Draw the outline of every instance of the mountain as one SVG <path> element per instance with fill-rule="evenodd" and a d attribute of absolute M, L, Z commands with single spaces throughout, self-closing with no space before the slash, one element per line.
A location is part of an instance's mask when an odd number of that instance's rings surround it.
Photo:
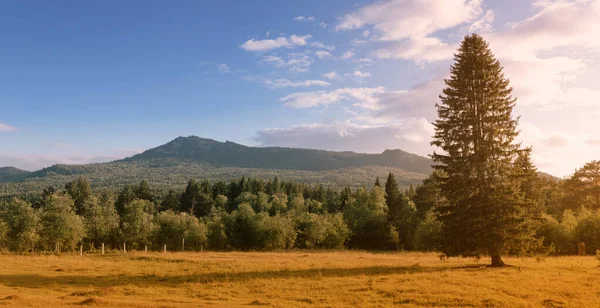
<path fill-rule="evenodd" d="M 153 186 L 162 188 L 183 187 L 189 179 L 231 180 L 244 176 L 248 177 L 269 178 L 278 177 L 282 179 L 311 183 L 321 183 L 329 186 L 340 187 L 349 185 L 354 187 L 372 185 L 376 177 L 385 178 L 390 172 L 395 174 L 401 186 L 407 187 L 411 184 L 418 184 L 431 173 L 432 160 L 400 150 L 387 150 L 380 154 L 370 154 L 278 147 L 250 147 L 231 142 L 221 142 L 194 136 L 177 138 L 163 145 L 124 159 L 107 163 L 80 165 L 56 165 L 33 172 L 29 172 L 13 168 L 2 168 L 0 172 L 0 195 L 40 191 L 47 186 L 62 186 L 69 181 L 80 176 L 87 177 L 95 188 L 116 188 L 143 180 L 148 180 Z"/>
<path fill-rule="evenodd" d="M 31 172 L 12 167 L 0 167 L 0 182 L 5 181 L 16 180 L 26 176 L 26 175 L 30 173 Z"/>
<path fill-rule="evenodd" d="M 319 171 L 346 168 L 370 166 L 376 166 L 400 168 L 406 171 L 420 173 L 431 173 L 432 160 L 400 150 L 387 150 L 380 154 L 363 154 L 352 152 L 337 152 L 321 150 L 275 147 L 250 147 L 231 142 L 219 142 L 214 140 L 191 136 L 189 137 L 180 137 L 166 144 L 123 160 L 126 161 L 144 161 L 167 158 L 176 158 L 188 161 L 207 163 L 216 166 L 232 166 L 246 168 Z"/>

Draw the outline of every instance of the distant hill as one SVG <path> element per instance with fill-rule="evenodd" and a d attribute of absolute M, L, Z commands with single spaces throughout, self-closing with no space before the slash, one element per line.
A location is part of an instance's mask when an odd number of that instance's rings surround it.
<path fill-rule="evenodd" d="M 17 180 L 21 178 L 25 177 L 31 172 L 12 167 L 0 167 L 0 182 L 2 181 L 6 181 Z"/>
<path fill-rule="evenodd" d="M 278 177 L 282 179 L 311 183 L 320 183 L 335 187 L 372 185 L 376 177 L 385 178 L 390 171 L 395 174 L 401 186 L 407 187 L 411 184 L 418 184 L 431 173 L 432 160 L 400 150 L 387 150 L 380 154 L 366 154 L 351 152 L 339 152 L 319 150 L 276 147 L 250 147 L 231 142 L 221 142 L 194 136 L 177 138 L 168 143 L 125 159 L 107 163 L 80 165 L 56 165 L 33 172 L 29 172 L 13 168 L 0 168 L 0 195 L 39 191 L 48 186 L 62 186 L 67 182 L 79 176 L 87 177 L 95 188 L 116 188 L 143 180 L 148 180 L 152 185 L 160 187 L 182 187 L 190 179 L 230 180 L 245 176 L 249 177 L 268 178 Z"/>
<path fill-rule="evenodd" d="M 294 170 L 317 171 L 369 166 L 375 166 L 399 168 L 409 172 L 430 174 L 432 162 L 430 159 L 400 150 L 387 150 L 380 154 L 364 154 L 352 152 L 337 152 L 320 150 L 276 147 L 250 147 L 231 142 L 219 142 L 214 140 L 191 136 L 189 137 L 180 137 L 166 144 L 123 160 L 127 162 L 152 160 L 170 158 L 206 163 L 216 166 L 224 166 L 248 168 Z"/>
<path fill-rule="evenodd" d="M 558 182 L 562 180 L 561 178 L 554 176 L 544 172 L 538 172 L 538 177 L 542 178 L 543 179 L 547 179 L 552 180 Z"/>

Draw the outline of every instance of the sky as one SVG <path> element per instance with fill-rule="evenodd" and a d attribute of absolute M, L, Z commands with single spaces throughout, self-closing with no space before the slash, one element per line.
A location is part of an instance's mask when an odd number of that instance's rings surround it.
<path fill-rule="evenodd" d="M 193 135 L 254 146 L 281 146 L 375 153 L 398 148 L 424 156 L 432 153 L 431 140 L 438 101 L 457 47 L 465 34 L 480 33 L 500 61 L 518 99 L 515 115 L 520 116 L 518 141 L 533 148 L 533 159 L 540 170 L 563 178 L 590 160 L 600 159 L 600 81 L 600 0 L 395 0 L 355 2 L 342 0 L 266 1 L 44 1 L 10 0 L 0 3 L 0 164 L 34 171 L 57 163 L 78 164 L 120 159 L 167 142 L 179 136 Z"/>

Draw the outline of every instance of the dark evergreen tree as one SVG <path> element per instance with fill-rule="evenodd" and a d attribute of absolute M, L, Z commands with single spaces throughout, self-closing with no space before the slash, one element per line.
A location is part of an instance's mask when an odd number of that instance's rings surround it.
<path fill-rule="evenodd" d="M 136 189 L 136 197 L 139 199 L 143 200 L 152 201 L 153 199 L 154 194 L 147 181 L 144 180 L 140 182 L 140 183 Z"/>
<path fill-rule="evenodd" d="M 175 211 L 179 211 L 180 207 L 180 205 L 179 201 L 180 195 L 176 192 L 173 190 L 169 190 L 167 194 L 163 199 L 160 205 L 160 211 L 165 211 L 170 210 Z"/>
<path fill-rule="evenodd" d="M 86 204 L 92 196 L 92 190 L 89 182 L 85 177 L 81 177 L 73 181 L 69 182 L 64 186 L 66 191 L 74 201 L 74 208 L 77 215 L 83 215 Z"/>
<path fill-rule="evenodd" d="M 450 78 L 444 81 L 447 86 L 440 97 L 441 103 L 437 104 L 438 119 L 435 123 L 435 135 L 432 145 L 439 147 L 443 152 L 435 152 L 432 157 L 437 164 L 434 168 L 445 175 L 441 180 L 441 190 L 449 202 L 447 206 L 440 208 L 440 219 L 446 228 L 442 251 L 450 256 L 479 256 L 487 253 L 492 259 L 492 266 L 503 266 L 502 256 L 510 250 L 512 245 L 517 246 L 532 234 L 527 222 L 528 214 L 523 204 L 519 189 L 512 177 L 513 164 L 520 147 L 515 143 L 517 120 L 511 116 L 516 99 L 512 97 L 508 79 L 504 77 L 500 63 L 493 55 L 484 39 L 475 33 L 463 40 L 455 57 Z"/>
<path fill-rule="evenodd" d="M 445 199 L 441 192 L 440 185 L 438 179 L 442 177 L 440 174 L 436 174 L 438 171 L 433 171 L 435 172 L 423 181 L 422 185 L 418 186 L 412 199 L 415 205 L 417 211 L 417 215 L 420 219 L 424 218 L 425 214 L 430 211 L 438 208 L 444 205 Z"/>
<path fill-rule="evenodd" d="M 385 194 L 386 202 L 388 209 L 388 221 L 391 225 L 396 226 L 399 219 L 400 212 L 402 207 L 403 197 L 399 189 L 395 176 L 390 172 L 385 184 Z"/>
<path fill-rule="evenodd" d="M 199 184 L 195 180 L 191 179 L 188 183 L 185 190 L 180 197 L 180 211 L 192 214 L 194 213 L 194 208 L 197 203 L 197 199 L 200 194 L 201 189 Z"/>
<path fill-rule="evenodd" d="M 136 199 L 137 198 L 134 187 L 130 185 L 126 185 L 119 193 L 117 199 L 115 203 L 115 207 L 117 211 L 118 214 L 121 215 L 124 213 L 125 205 L 130 203 Z"/>

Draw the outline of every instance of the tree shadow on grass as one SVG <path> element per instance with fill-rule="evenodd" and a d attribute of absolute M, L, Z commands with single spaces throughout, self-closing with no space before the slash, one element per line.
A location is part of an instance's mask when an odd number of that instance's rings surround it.
<path fill-rule="evenodd" d="M 160 286 L 175 287 L 185 283 L 209 283 L 232 282 L 245 282 L 263 279 L 296 279 L 300 278 L 311 279 L 359 276 L 370 276 L 438 272 L 461 269 L 461 267 L 421 267 L 416 265 L 402 267 L 378 266 L 355 268 L 327 268 L 300 270 L 265 271 L 247 272 L 217 273 L 208 273 L 172 276 L 146 275 L 137 275 L 133 276 L 125 275 L 89 276 L 68 275 L 46 276 L 35 274 L 13 275 L 0 275 L 0 284 L 12 287 L 36 288 L 70 286 L 75 287 L 79 286 L 83 287 L 106 288 L 118 286 L 131 285 L 142 287 Z"/>

